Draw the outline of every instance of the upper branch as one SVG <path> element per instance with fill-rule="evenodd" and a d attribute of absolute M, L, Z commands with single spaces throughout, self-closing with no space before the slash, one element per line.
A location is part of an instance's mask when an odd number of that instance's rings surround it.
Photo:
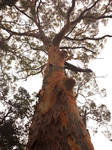
<path fill-rule="evenodd" d="M 31 32 L 16 32 L 9 29 L 8 29 L 1 24 L 0 25 L 1 29 L 2 29 L 6 31 L 11 35 L 24 36 L 29 36 L 34 37 L 40 39 L 41 39 L 40 34 L 39 33 L 35 33 L 30 31 Z"/>
<path fill-rule="evenodd" d="M 77 0 L 72 0 L 72 6 L 68 9 L 67 16 L 67 21 L 70 22 L 70 17 L 71 13 L 73 10 L 75 6 L 75 1 Z"/>
<path fill-rule="evenodd" d="M 79 23 L 83 18 L 84 20 L 84 16 L 85 17 L 87 12 L 93 8 L 100 0 L 95 1 L 93 5 L 81 12 L 81 13 L 74 21 L 70 22 L 69 17 L 70 19 L 70 15 L 73 10 L 75 6 L 75 0 L 72 0 L 72 5 L 69 9 L 67 13 L 67 22 L 58 34 L 57 33 L 53 41 L 53 43 L 54 45 L 59 46 L 60 43 L 63 38 L 66 34 L 67 33 L 75 26 L 78 24 L 76 23 Z"/>
<path fill-rule="evenodd" d="M 77 24 L 79 21 L 80 23 L 80 19 L 81 21 L 86 15 L 88 11 L 90 11 L 94 6 L 95 8 L 95 5 L 101 0 L 98 0 L 94 2 L 93 5 L 88 8 L 87 8 L 81 12 L 81 14 L 77 17 L 78 18 L 70 23 L 73 25 L 73 26 Z"/>
<path fill-rule="evenodd" d="M 57 33 L 54 39 L 53 38 L 53 43 L 55 46 L 59 46 L 60 43 L 63 38 L 68 31 L 69 31 L 70 27 L 70 23 L 69 22 L 66 24 L 65 25 L 62 29 L 58 34 Z"/>
<path fill-rule="evenodd" d="M 40 40 L 41 38 L 41 40 L 45 45 L 49 45 L 48 44 L 50 41 L 48 37 L 47 37 L 42 29 L 39 17 L 39 9 L 42 2 L 41 0 L 40 0 L 36 10 L 35 6 L 36 8 L 36 2 L 37 4 L 38 0 L 34 1 L 32 1 L 31 4 L 31 9 L 33 10 L 32 13 L 34 11 L 33 17 L 32 17 L 28 15 L 22 10 L 20 9 L 15 5 L 15 8 L 23 14 L 30 19 L 35 23 L 39 30 L 39 35 L 40 33 L 39 38 Z"/>
<path fill-rule="evenodd" d="M 75 1 L 77 0 L 72 0 L 72 6 L 68 9 L 67 14 L 67 22 L 58 34 L 56 34 L 55 38 L 53 40 L 53 44 L 57 46 L 59 46 L 60 43 L 66 33 L 69 32 L 70 28 L 71 28 L 70 19 L 71 12 L 72 12 L 75 6 Z"/>
<path fill-rule="evenodd" d="M 36 9 L 34 9 L 35 11 L 34 16 L 34 20 L 39 30 L 40 35 L 41 39 L 45 45 L 49 45 L 50 41 L 50 40 L 45 34 L 42 28 L 41 23 L 39 17 L 39 11 L 42 1 L 40 0 L 38 5 Z M 36 3 L 35 6 L 31 5 L 33 6 L 31 7 L 36 7 Z M 36 2 L 37 2 L 37 1 L 36 0 Z"/>

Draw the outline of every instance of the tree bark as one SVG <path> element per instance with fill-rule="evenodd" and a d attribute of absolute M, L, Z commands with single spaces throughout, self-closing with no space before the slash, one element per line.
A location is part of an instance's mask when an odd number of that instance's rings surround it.
<path fill-rule="evenodd" d="M 48 60 L 48 64 L 45 72 L 45 76 L 43 82 L 43 86 L 39 93 L 39 100 L 35 108 L 35 111 L 30 128 L 28 142 L 27 146 L 27 150 L 94 150 L 93 146 L 91 142 L 89 134 L 79 114 L 79 112 L 76 103 L 76 99 L 73 93 L 73 87 L 75 86 L 75 82 L 72 78 L 68 78 L 64 72 L 64 64 L 66 59 L 67 53 L 64 51 L 60 51 L 58 46 L 51 45 L 49 48 L 48 56 L 49 56 Z"/>

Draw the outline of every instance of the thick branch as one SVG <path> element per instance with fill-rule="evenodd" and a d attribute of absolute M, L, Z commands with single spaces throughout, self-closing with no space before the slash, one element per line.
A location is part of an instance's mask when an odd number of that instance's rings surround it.
<path fill-rule="evenodd" d="M 94 4 L 93 2 L 93 5 L 88 8 L 87 8 L 81 12 L 81 14 L 75 19 L 77 20 L 75 20 L 70 23 L 71 25 L 71 30 L 68 34 L 67 36 L 71 33 L 77 24 L 78 23 L 83 19 L 85 18 L 83 17 L 87 18 L 85 17 L 87 13 L 87 12 L 93 8 L 99 1 L 100 0 L 97 0 L 97 2 L 96 0 Z"/>
<path fill-rule="evenodd" d="M 70 29 L 70 25 L 71 24 L 67 23 L 58 34 L 57 33 L 54 39 L 53 38 L 53 43 L 55 46 L 59 46 L 59 45 L 61 41 L 65 35 L 69 30 Z"/>
<path fill-rule="evenodd" d="M 83 11 L 82 12 L 75 20 L 71 22 L 68 20 L 67 22 L 59 33 L 57 34 L 56 35 L 53 41 L 53 43 L 55 46 L 59 46 L 59 45 L 61 41 L 67 32 L 68 33 L 75 25 L 76 27 L 77 23 L 78 23 L 82 20 L 80 19 L 84 19 L 85 16 L 84 15 L 96 5 L 99 1 L 100 0 L 95 1 L 95 2 L 92 6 L 88 8 Z M 68 15 L 67 13 L 68 17 L 67 18 L 69 19 L 71 13 L 75 6 L 75 0 L 72 0 L 72 5 L 68 11 Z"/>
<path fill-rule="evenodd" d="M 95 5 L 101 0 L 97 0 L 97 2 L 96 0 L 94 4 L 93 2 L 93 5 L 81 12 L 81 13 L 77 19 L 71 22 L 71 26 L 72 24 L 73 26 L 79 22 L 79 21 L 85 17 L 86 19 L 86 16 L 87 12 L 93 8 L 94 6 L 95 8 Z"/>
<path fill-rule="evenodd" d="M 29 37 L 34 37 L 41 40 L 45 45 L 48 45 L 50 42 L 48 38 L 43 36 L 43 33 L 42 35 L 39 31 L 39 33 L 35 33 L 31 31 L 25 32 L 16 32 L 8 29 L 1 24 L 0 23 L 0 27 L 4 30 L 7 31 L 10 35 L 10 36 L 14 35 L 21 36 L 29 36 L 27 37 L 31 36 Z"/>
<path fill-rule="evenodd" d="M 107 37 L 112 37 L 112 35 L 103 35 L 105 36 L 97 37 L 98 38 L 92 37 L 94 38 L 89 37 L 79 38 L 81 39 L 75 38 L 71 38 L 66 36 L 64 37 L 65 39 L 73 41 L 73 40 L 78 41 L 91 40 L 97 40 L 95 41 L 100 40 L 101 40 Z"/>
<path fill-rule="evenodd" d="M 70 19 L 70 16 L 75 6 L 75 1 L 77 0 L 72 0 L 72 6 L 68 9 L 67 16 L 67 20 L 69 23 Z"/>
<path fill-rule="evenodd" d="M 70 15 L 73 10 L 75 6 L 75 0 L 72 0 L 72 6 L 68 9 L 67 16 L 67 22 L 58 34 L 57 33 L 53 41 L 53 43 L 54 45 L 59 46 L 60 43 L 66 33 L 69 32 L 69 31 L 71 27 L 70 21 L 69 18 L 70 20 Z"/>
<path fill-rule="evenodd" d="M 39 30 L 39 31 L 41 38 L 41 39 L 45 45 L 49 45 L 50 44 L 50 40 L 45 34 L 42 28 L 41 23 L 39 17 L 39 11 L 42 1 L 40 0 L 39 4 L 38 5 L 36 10 L 35 8 L 35 12 L 34 15 L 35 13 L 34 20 L 35 22 Z M 36 0 L 36 2 L 37 2 L 37 1 Z M 35 5 L 36 7 L 36 4 Z"/>
<path fill-rule="evenodd" d="M 75 66 L 67 62 L 65 62 L 64 67 L 64 68 L 72 71 L 76 73 L 81 72 L 91 73 L 93 71 L 90 69 L 83 69 Z"/>

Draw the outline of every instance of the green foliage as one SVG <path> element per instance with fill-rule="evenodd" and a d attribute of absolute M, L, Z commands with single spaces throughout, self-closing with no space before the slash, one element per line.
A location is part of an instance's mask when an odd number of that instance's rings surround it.
<path fill-rule="evenodd" d="M 45 38 L 52 42 L 55 36 L 63 27 L 67 21 L 67 17 L 70 16 L 69 19 L 71 22 L 76 20 L 78 22 L 71 29 L 63 38 L 61 42 L 60 47 L 68 52 L 68 55 L 71 54 L 73 55 L 72 60 L 76 64 L 80 65 L 84 68 L 88 67 L 89 61 L 96 58 L 101 51 L 106 37 L 111 37 L 111 35 L 107 35 L 103 37 L 98 37 L 99 30 L 99 24 L 102 23 L 105 25 L 108 23 L 108 19 L 112 17 L 112 2 L 109 0 L 91 0 L 84 0 L 86 1 L 79 0 L 75 2 L 75 6 L 73 10 L 69 16 L 67 14 L 72 2 L 68 1 L 56 0 L 33 0 L 35 1 L 27 0 L 1 0 L 0 3 L 0 102 L 5 106 L 5 110 L 0 113 L 0 129 L 5 130 L 10 130 L 6 133 L 11 135 L 7 136 L 3 131 L 2 135 L 3 135 L 2 148 L 13 149 L 15 145 L 19 150 L 18 145 L 21 146 L 21 143 L 25 143 L 23 135 L 27 135 L 28 127 L 28 123 L 30 118 L 32 114 L 32 103 L 33 101 L 29 94 L 25 89 L 21 87 L 17 90 L 15 87 L 15 82 L 21 79 L 26 79 L 31 76 L 42 73 L 48 59 L 48 45 L 45 44 Z M 100 123 L 105 122 L 110 120 L 110 113 L 106 107 L 102 103 L 100 106 L 96 106 L 95 102 L 92 101 L 94 95 L 100 93 L 100 91 L 96 82 L 95 74 L 79 73 L 75 74 L 75 73 L 67 70 L 67 74 L 72 77 L 78 82 L 75 88 L 75 93 L 77 97 L 79 103 L 83 103 L 81 106 L 82 110 L 87 108 L 92 119 L 93 119 Z M 26 126 L 26 131 L 24 125 L 24 117 L 27 121 Z M 105 96 L 105 90 L 102 90 L 102 91 Z M 12 141 L 8 140 L 9 136 Z M 90 100 L 88 102 L 88 96 Z"/>
<path fill-rule="evenodd" d="M 6 6 L 10 6 L 11 7 L 15 5 L 15 3 L 19 0 L 1 0 L 0 3 L 0 9 L 4 9 Z"/>
<path fill-rule="evenodd" d="M 22 144 L 19 143 L 19 138 L 16 136 L 19 134 L 17 128 L 15 128 L 15 124 L 14 120 L 8 119 L 10 120 L 6 120 L 3 124 L 3 122 L 1 123 L 0 121 L 0 147 L 2 150 L 6 150 L 7 148 L 7 150 L 11 150 L 15 147 L 16 150 L 21 150 L 23 149 L 22 146 L 23 148 Z"/>
<path fill-rule="evenodd" d="M 17 92 L 16 92 L 12 98 L 10 98 L 9 89 L 6 83 L 4 83 L 3 85 L 2 83 L 2 88 L 0 88 L 0 106 L 1 104 L 4 106 L 4 110 L 0 109 L 0 148 L 3 150 L 23 150 L 25 146 L 27 141 L 26 137 L 28 134 L 29 125 L 28 125 L 34 110 L 33 109 L 32 103 L 33 101 L 30 96 L 29 94 L 24 88 L 20 87 Z"/>
<path fill-rule="evenodd" d="M 83 117 L 86 110 L 86 117 L 85 115 L 86 119 L 86 120 L 93 119 L 95 121 L 101 123 L 99 124 L 104 124 L 110 121 L 111 117 L 110 111 L 107 109 L 106 105 L 102 104 L 100 106 L 96 106 L 95 102 L 94 102 L 90 100 L 88 100 L 87 102 L 86 100 L 85 106 L 84 104 L 81 108 L 80 106 L 81 113 L 81 117 L 82 115 Z"/>

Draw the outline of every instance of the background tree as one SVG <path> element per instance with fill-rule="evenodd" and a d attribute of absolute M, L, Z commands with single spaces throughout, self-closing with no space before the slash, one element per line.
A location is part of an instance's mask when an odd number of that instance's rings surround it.
<path fill-rule="evenodd" d="M 104 41 L 106 37 L 111 37 L 111 35 L 105 35 L 101 37 L 98 37 L 99 27 L 99 23 L 103 23 L 106 24 L 109 18 L 112 18 L 111 6 L 112 4 L 111 0 L 107 0 L 105 1 L 101 0 L 91 1 L 87 0 L 83 1 L 72 0 L 71 2 L 67 1 L 58 1 L 52 0 L 42 1 L 37 0 L 27 1 L 23 0 L 13 1 L 15 0 L 10 1 L 2 0 L 0 3 L 0 53 L 1 60 L 0 58 L 2 76 L 0 85 L 5 84 L 1 88 L 1 97 L 4 91 L 5 92 L 4 97 L 5 95 L 8 105 L 11 106 L 12 104 L 12 100 L 10 101 L 7 96 L 11 93 L 15 93 L 14 82 L 20 79 L 27 79 L 29 76 L 38 74 L 39 73 L 44 73 L 44 69 L 46 65 L 48 57 L 48 52 L 49 46 L 52 42 L 56 44 L 60 44 L 60 49 L 67 52 L 67 56 L 66 61 L 72 59 L 76 65 L 78 61 L 82 65 L 83 69 L 69 64 L 70 63 L 65 62 L 65 68 L 68 75 L 74 77 L 77 82 L 77 85 L 75 91 L 78 100 L 79 102 L 78 96 L 82 95 L 86 97 L 85 101 L 86 101 L 85 106 L 80 106 L 85 108 L 85 112 L 81 111 L 82 117 L 86 113 L 86 118 L 88 118 L 88 114 L 94 114 L 93 119 L 102 121 L 102 115 L 108 122 L 110 119 L 110 114 L 106 107 L 106 106 L 99 108 L 103 109 L 106 115 L 102 114 L 103 113 L 96 111 L 98 110 L 94 102 L 86 98 L 99 91 L 93 73 L 87 73 L 92 71 L 86 69 L 90 60 L 95 58 L 100 52 Z M 18 100 L 16 99 L 14 108 L 16 108 L 18 104 Z M 2 120 L 7 114 L 2 113 L 1 116 Z M 19 113 L 15 116 L 20 118 Z M 89 107 L 90 111 L 85 113 Z M 69 73 L 68 70 L 72 70 Z M 21 91 L 19 94 L 22 95 Z M 85 94 L 85 89 L 87 89 Z M 4 81 L 4 83 L 1 82 Z M 26 115 L 26 113 L 23 114 Z"/>

